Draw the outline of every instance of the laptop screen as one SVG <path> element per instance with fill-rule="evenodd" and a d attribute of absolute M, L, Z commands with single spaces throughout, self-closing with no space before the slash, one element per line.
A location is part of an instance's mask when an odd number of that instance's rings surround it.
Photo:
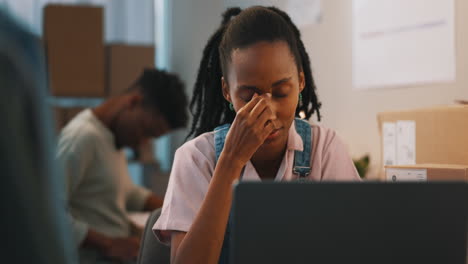
<path fill-rule="evenodd" d="M 453 263 L 466 264 L 468 209 L 468 185 L 463 183 L 320 183 L 241 182 L 235 188 L 233 205 L 231 215 L 230 257 L 231 263 L 323 263 L 344 264 L 357 263 L 362 264 L 369 263 Z"/>

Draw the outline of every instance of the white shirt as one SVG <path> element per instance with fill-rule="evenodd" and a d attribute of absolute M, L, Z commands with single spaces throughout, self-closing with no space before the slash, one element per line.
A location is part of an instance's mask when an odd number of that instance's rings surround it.
<path fill-rule="evenodd" d="M 145 202 L 151 192 L 133 184 L 129 176 L 126 158 L 123 151 L 116 149 L 114 137 L 110 130 L 96 118 L 90 109 L 86 109 L 77 115 L 61 132 L 59 137 L 57 158 L 63 163 L 67 185 L 68 205 L 72 219 L 74 238 L 78 247 L 87 235 L 88 228 L 112 237 L 127 237 L 131 234 L 130 221 L 128 215 L 128 210 L 142 210 Z M 81 249 L 80 253 L 81 263 L 85 262 L 83 259 L 85 250 Z"/>
<path fill-rule="evenodd" d="M 173 230 L 187 232 L 193 222 L 207 192 L 211 178 L 214 172 L 215 164 L 214 132 L 205 133 L 186 143 L 177 150 L 160 218 L 154 225 L 153 230 L 159 239 L 165 243 L 169 243 L 170 232 L 160 232 Z M 345 146 L 334 131 L 312 124 L 312 134 L 311 172 L 308 178 L 314 181 L 361 181 L 353 162 L 349 155 Z M 292 173 L 295 150 L 303 151 L 303 142 L 301 136 L 296 132 L 294 122 L 289 129 L 287 148 L 275 179 L 277 181 L 290 181 L 299 177 Z M 260 181 L 261 180 L 250 160 L 246 165 L 242 180 Z"/>

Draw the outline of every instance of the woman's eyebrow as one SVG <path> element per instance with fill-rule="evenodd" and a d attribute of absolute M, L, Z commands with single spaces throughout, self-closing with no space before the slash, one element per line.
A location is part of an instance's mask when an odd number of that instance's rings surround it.
<path fill-rule="evenodd" d="M 247 90 L 252 90 L 256 92 L 257 92 L 261 91 L 255 86 L 249 85 L 240 85 L 239 84 L 238 89 Z"/>
<path fill-rule="evenodd" d="M 236 88 L 244 90 L 251 90 L 256 92 L 260 92 L 261 91 L 258 87 L 251 85 L 240 85 Z M 293 78 L 291 77 L 288 77 L 284 78 L 274 82 L 271 86 L 271 87 L 275 87 L 287 82 L 291 80 Z"/>
<path fill-rule="evenodd" d="M 289 81 L 292 77 L 286 77 L 288 78 L 284 78 L 273 83 L 272 86 L 273 87 L 277 86 Z"/>

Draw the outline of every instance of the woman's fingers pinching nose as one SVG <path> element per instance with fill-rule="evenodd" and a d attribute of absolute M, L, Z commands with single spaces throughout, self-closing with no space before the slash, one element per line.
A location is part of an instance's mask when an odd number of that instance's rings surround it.
<path fill-rule="evenodd" d="M 279 120 L 275 118 L 276 119 L 272 120 L 273 125 L 275 130 L 280 128 L 281 126 Z"/>

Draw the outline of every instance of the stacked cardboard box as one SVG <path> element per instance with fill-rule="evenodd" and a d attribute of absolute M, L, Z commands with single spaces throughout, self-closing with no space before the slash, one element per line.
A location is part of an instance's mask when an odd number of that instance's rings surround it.
<path fill-rule="evenodd" d="M 155 51 L 153 46 L 136 45 L 111 44 L 106 46 L 107 60 L 107 85 L 108 95 L 111 96 L 117 95 L 129 88 L 140 75 L 145 68 L 154 68 Z"/>
<path fill-rule="evenodd" d="M 44 12 L 44 42 L 47 56 L 50 87 L 52 95 L 56 96 L 79 97 L 101 97 L 105 96 L 105 64 L 103 36 L 103 9 L 99 7 L 84 6 L 56 5 L 46 5 Z"/>
<path fill-rule="evenodd" d="M 396 182 L 401 181 L 468 181 L 468 166 L 462 165 L 434 164 L 419 164 L 417 165 L 386 166 L 386 181 Z"/>
<path fill-rule="evenodd" d="M 153 45 L 137 45 L 115 44 L 104 45 L 103 32 L 103 9 L 99 7 L 74 5 L 51 4 L 46 6 L 44 13 L 44 44 L 47 56 L 51 94 L 55 96 L 74 97 L 98 97 L 113 96 L 119 94 L 130 86 L 146 67 L 154 68 L 155 52 Z"/>
<path fill-rule="evenodd" d="M 381 168 L 381 176 L 384 176 L 384 166 L 426 164 L 449 164 L 468 165 L 468 105 L 454 105 L 404 111 L 386 112 L 378 114 L 378 121 L 381 138 L 381 149 L 382 153 Z"/>
<path fill-rule="evenodd" d="M 74 118 L 77 114 L 85 109 L 86 108 L 80 107 L 72 107 L 68 108 L 60 107 L 55 107 L 54 110 L 56 129 L 58 131 L 59 131 L 68 124 L 69 121 Z"/>

